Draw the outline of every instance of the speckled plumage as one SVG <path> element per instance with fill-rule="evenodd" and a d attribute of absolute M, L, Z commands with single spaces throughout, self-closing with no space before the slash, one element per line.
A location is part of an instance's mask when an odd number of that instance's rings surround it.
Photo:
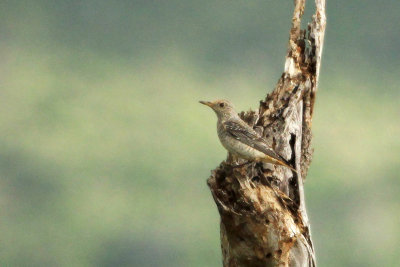
<path fill-rule="evenodd" d="M 214 110 L 218 117 L 217 126 L 218 137 L 223 146 L 231 153 L 237 157 L 253 161 L 271 163 L 285 166 L 295 171 L 286 160 L 285 160 L 270 147 L 268 145 L 265 139 L 258 135 L 258 133 L 239 117 L 231 103 L 226 100 L 215 100 L 217 101 L 209 102 L 201 101 L 199 102 L 210 107 Z"/>

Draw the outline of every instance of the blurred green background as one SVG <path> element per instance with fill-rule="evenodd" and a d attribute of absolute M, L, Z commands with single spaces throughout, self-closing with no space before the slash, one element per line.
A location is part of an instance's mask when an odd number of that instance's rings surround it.
<path fill-rule="evenodd" d="M 232 100 L 239 110 L 257 109 L 259 101 L 273 89 L 283 69 L 293 1 L 272 0 L 228 1 L 137 0 L 133 1 L 80 0 L 56 1 L 1 1 L 0 6 L 0 239 L 0 266 L 221 266 L 219 235 L 219 215 L 206 184 L 210 171 L 227 155 L 217 139 L 214 114 L 196 101 L 223 97 Z M 400 36 L 399 1 L 345 0 L 327 0 L 328 25 L 313 127 L 315 154 L 306 182 L 307 203 L 319 266 L 397 266 L 400 260 L 400 139 L 400 77 Z M 313 10 L 310 0 L 304 20 L 309 20 Z"/>

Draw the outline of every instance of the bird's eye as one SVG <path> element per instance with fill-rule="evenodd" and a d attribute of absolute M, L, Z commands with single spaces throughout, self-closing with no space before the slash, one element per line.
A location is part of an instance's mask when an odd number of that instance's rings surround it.
<path fill-rule="evenodd" d="M 222 109 L 225 105 L 225 103 L 220 103 L 219 105 Z"/>

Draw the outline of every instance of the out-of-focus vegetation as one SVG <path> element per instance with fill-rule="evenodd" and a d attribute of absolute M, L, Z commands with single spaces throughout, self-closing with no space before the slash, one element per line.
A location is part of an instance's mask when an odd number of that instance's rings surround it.
<path fill-rule="evenodd" d="M 293 1 L 144 1 L 73 1 L 35 1 L 0 1 L 0 147 L 0 266 L 220 266 L 219 217 L 205 181 L 210 172 L 226 155 L 216 136 L 215 115 L 196 102 L 222 97 L 231 99 L 239 109 L 257 108 L 258 101 L 272 90 L 282 71 Z M 328 1 L 328 26 L 314 120 L 314 158 L 306 183 L 307 202 L 319 266 L 395 266 L 400 260 L 400 215 L 400 159 L 399 52 L 400 34 L 398 13 L 400 6 L 398 1 L 347 0 Z M 311 7 L 304 16 L 307 20 L 312 12 Z"/>

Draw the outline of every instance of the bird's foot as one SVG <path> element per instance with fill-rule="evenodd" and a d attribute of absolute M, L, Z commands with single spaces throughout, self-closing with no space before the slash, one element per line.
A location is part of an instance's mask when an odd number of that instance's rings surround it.
<path fill-rule="evenodd" d="M 254 177 L 258 177 L 258 175 L 256 167 L 258 163 L 256 162 L 250 162 L 252 163 L 251 165 L 250 174 L 250 178 L 251 176 L 253 180 Z"/>
<path fill-rule="evenodd" d="M 231 164 L 232 168 L 239 168 L 245 166 L 246 166 L 253 163 L 254 162 L 249 161 L 241 164 L 235 164 L 237 165 L 232 164 L 232 166 Z"/>

